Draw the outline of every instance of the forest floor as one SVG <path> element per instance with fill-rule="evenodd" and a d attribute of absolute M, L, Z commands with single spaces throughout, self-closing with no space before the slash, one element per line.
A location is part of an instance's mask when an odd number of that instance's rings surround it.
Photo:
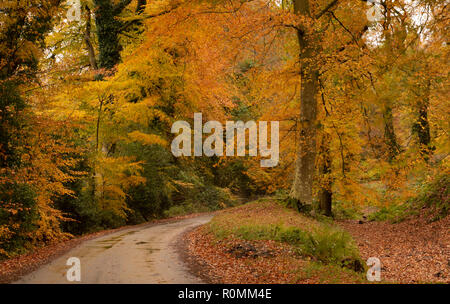
<path fill-rule="evenodd" d="M 365 261 L 370 257 L 377 257 L 381 260 L 382 279 L 389 282 L 410 283 L 417 283 L 440 282 L 450 283 L 450 215 L 436 222 L 429 222 L 429 217 L 424 213 L 417 217 L 415 216 L 400 223 L 378 222 L 369 222 L 361 224 L 357 221 L 346 221 L 337 223 L 350 233 L 357 242 L 361 256 Z"/>
<path fill-rule="evenodd" d="M 355 272 L 335 263 L 322 263 L 312 255 L 306 255 L 293 245 L 270 237 L 274 227 L 290 227 L 309 232 L 328 226 L 332 228 L 331 232 L 343 230 L 349 232 L 363 262 L 370 257 L 380 258 L 382 283 L 450 283 L 450 216 L 438 221 L 430 222 L 424 210 L 421 215 L 410 218 L 400 223 L 395 224 L 387 222 L 364 222 L 352 220 L 325 222 L 308 217 L 286 208 L 271 199 L 261 199 L 251 203 L 218 212 L 212 222 L 184 233 L 183 237 L 177 243 L 178 254 L 192 273 L 209 283 L 300 283 L 304 284 L 325 283 L 368 283 L 364 271 Z M 185 216 L 95 233 L 36 249 L 26 254 L 0 262 L 0 283 L 12 282 L 67 253 L 76 247 L 93 240 L 129 229 L 141 229 L 197 216 Z M 295 235 L 286 234 L 287 238 Z"/>
<path fill-rule="evenodd" d="M 310 257 L 299 255 L 295 247 L 283 242 L 267 239 L 263 237 L 241 233 L 253 227 L 280 225 L 300 228 L 304 230 L 313 230 L 321 226 L 321 223 L 310 217 L 306 217 L 269 200 L 262 200 L 220 212 L 211 223 L 196 229 L 185 235 L 185 243 L 189 254 L 186 259 L 195 273 L 206 281 L 212 283 L 368 283 L 364 273 L 351 271 L 334 264 L 323 264 Z M 334 222 L 330 225 L 346 230 L 353 238 L 363 262 L 370 257 L 378 257 L 381 262 L 381 283 L 450 283 L 450 241 L 449 234 L 450 216 L 436 222 L 429 223 L 424 215 L 400 223 L 345 221 Z"/>

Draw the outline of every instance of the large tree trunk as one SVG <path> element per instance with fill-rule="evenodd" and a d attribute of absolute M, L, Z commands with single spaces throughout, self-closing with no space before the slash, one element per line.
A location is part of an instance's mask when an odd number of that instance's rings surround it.
<path fill-rule="evenodd" d="M 299 29 L 297 32 L 300 49 L 301 71 L 301 96 L 300 117 L 301 127 L 300 140 L 298 148 L 294 179 L 290 194 L 290 197 L 296 200 L 301 204 L 311 204 L 313 199 L 313 187 L 315 167 L 316 151 L 316 129 L 317 107 L 316 95 L 318 90 L 318 72 L 315 68 L 315 63 L 313 57 L 313 47 L 312 42 L 303 30 Z M 294 0 L 294 9 L 295 13 L 306 16 L 310 16 L 309 0 Z"/>
<path fill-rule="evenodd" d="M 86 26 L 84 35 L 84 39 L 88 53 L 90 63 L 91 67 L 93 70 L 97 70 L 98 68 L 95 52 L 91 39 L 91 12 L 90 8 L 86 5 L 85 8 L 86 14 L 85 18 Z"/>
<path fill-rule="evenodd" d="M 96 8 L 95 13 L 95 18 L 97 30 L 97 35 L 99 46 L 99 64 L 100 68 L 110 69 L 120 62 L 121 57 L 120 56 L 121 46 L 119 40 L 119 36 L 122 22 L 116 18 L 121 12 L 125 4 L 131 1 L 123 1 L 116 5 L 114 5 L 112 0 L 94 0 Z"/>
<path fill-rule="evenodd" d="M 122 49 L 119 39 L 119 35 L 126 27 L 126 21 L 125 23 L 118 19 L 118 17 L 122 12 L 131 2 L 131 0 L 122 0 L 118 1 L 106 0 L 94 0 L 95 8 L 95 18 L 97 30 L 97 35 L 99 46 L 99 64 L 100 68 L 110 69 L 120 62 L 121 57 L 120 53 Z M 142 14 L 144 11 L 147 4 L 147 0 L 137 0 L 135 14 Z"/>
<path fill-rule="evenodd" d="M 383 100 L 383 109 L 384 131 L 384 138 L 387 149 L 387 156 L 389 161 L 393 161 L 401 151 L 401 147 L 398 143 L 394 128 L 392 102 L 388 99 Z M 387 58 L 393 58 L 394 56 L 393 52 L 391 27 L 391 11 L 392 3 L 390 0 L 386 0 L 384 4 L 386 8 L 386 18 L 383 24 L 383 29 L 385 40 L 385 45 L 387 53 Z M 386 67 L 385 65 L 386 72 L 392 68 L 389 63 Z"/>

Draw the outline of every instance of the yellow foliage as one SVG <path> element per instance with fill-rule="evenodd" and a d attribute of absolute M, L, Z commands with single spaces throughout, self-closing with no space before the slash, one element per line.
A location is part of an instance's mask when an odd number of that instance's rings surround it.
<path fill-rule="evenodd" d="M 167 146 L 167 142 L 159 136 L 152 134 L 148 134 L 137 131 L 134 131 L 128 134 L 128 135 L 132 141 L 140 142 L 142 144 L 147 145 L 151 145 L 155 144 L 163 146 Z"/>

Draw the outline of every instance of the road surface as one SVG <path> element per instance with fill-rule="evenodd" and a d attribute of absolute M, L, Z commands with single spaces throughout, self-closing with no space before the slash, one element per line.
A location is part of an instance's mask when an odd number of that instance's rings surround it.
<path fill-rule="evenodd" d="M 74 283 L 97 284 L 135 283 L 154 284 L 158 283 L 183 284 L 202 283 L 200 279 L 190 274 L 180 258 L 174 245 L 178 237 L 188 230 L 211 221 L 212 215 L 203 215 L 198 217 L 168 223 L 156 224 L 151 226 L 127 229 L 85 242 L 55 260 L 32 273 L 25 276 L 15 283 L 30 284 L 61 284 Z M 70 257 L 79 258 L 80 264 L 81 282 L 68 282 L 67 273 L 75 264 L 65 265 Z M 69 272 L 73 275 L 77 272 Z"/>

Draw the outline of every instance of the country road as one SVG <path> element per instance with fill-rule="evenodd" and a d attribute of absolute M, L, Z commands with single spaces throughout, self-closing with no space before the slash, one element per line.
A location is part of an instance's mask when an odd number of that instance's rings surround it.
<path fill-rule="evenodd" d="M 202 283 L 200 279 L 190 274 L 180 258 L 174 245 L 176 241 L 185 231 L 211 221 L 212 215 L 203 215 L 197 217 L 169 223 L 156 224 L 144 227 L 127 229 L 101 237 L 87 241 L 34 272 L 23 277 L 14 283 L 29 284 L 59 284 L 72 283 L 67 281 L 66 274 L 70 267 L 65 264 L 70 257 L 77 257 L 81 263 L 81 283 L 89 284 L 116 283 L 175 283 Z"/>

